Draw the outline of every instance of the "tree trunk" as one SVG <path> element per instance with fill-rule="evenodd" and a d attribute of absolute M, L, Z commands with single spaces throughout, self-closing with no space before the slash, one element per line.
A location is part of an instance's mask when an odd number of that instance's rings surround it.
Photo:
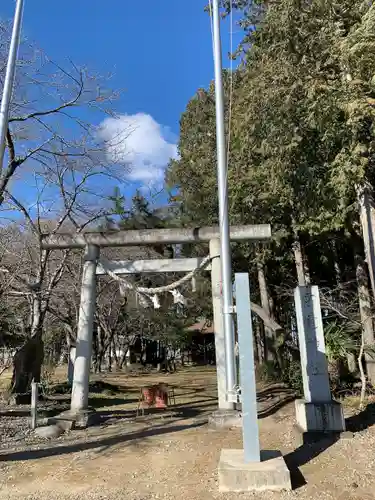
<path fill-rule="evenodd" d="M 71 385 L 73 384 L 74 370 L 74 365 L 76 354 L 76 343 L 73 337 L 73 330 L 70 326 L 66 325 L 65 326 L 67 330 L 66 337 L 66 341 L 68 357 L 68 372 L 67 374 L 68 384 Z"/>
<path fill-rule="evenodd" d="M 366 185 L 357 188 L 357 198 L 359 206 L 360 217 L 365 254 L 369 273 L 373 300 L 375 300 L 375 203 L 372 195 L 373 189 L 369 183 L 364 184 Z"/>
<path fill-rule="evenodd" d="M 335 279 L 337 286 L 341 291 L 342 288 L 342 272 L 341 267 L 339 261 L 339 250 L 338 250 L 336 241 L 333 237 L 331 244 L 332 254 L 333 265 L 334 269 Z"/>
<path fill-rule="evenodd" d="M 41 372 L 44 355 L 44 346 L 42 338 L 42 330 L 44 317 L 45 313 L 42 309 L 42 304 L 40 295 L 33 296 L 31 314 L 31 333 L 30 337 L 25 343 L 16 353 L 13 360 L 13 371 L 10 392 L 14 394 L 21 394 L 28 393 L 31 389 L 31 381 L 40 382 L 41 378 Z"/>
<path fill-rule="evenodd" d="M 344 274 L 342 268 L 340 264 L 340 251 L 337 245 L 335 237 L 333 237 L 331 244 L 333 265 L 337 289 L 331 292 L 331 300 L 339 309 L 341 305 L 341 299 L 345 291 L 345 285 L 343 282 L 343 278 Z M 346 355 L 346 359 L 348 371 L 352 375 L 356 374 L 358 370 L 357 365 L 357 361 L 356 357 L 354 353 L 348 352 Z"/>
<path fill-rule="evenodd" d="M 333 391 L 337 389 L 339 387 L 342 369 L 341 368 L 341 361 L 337 359 L 331 359 L 333 360 L 328 360 L 328 371 L 331 387 Z"/>
<path fill-rule="evenodd" d="M 262 339 L 263 333 L 262 328 L 262 324 L 261 320 L 257 317 L 256 316 L 254 323 L 254 358 L 257 364 L 263 364 L 264 362 L 263 350 L 262 345 Z"/>
<path fill-rule="evenodd" d="M 298 284 L 300 286 L 306 286 L 310 284 L 310 279 L 308 267 L 306 259 L 303 254 L 302 247 L 299 236 L 296 232 L 295 235 L 293 246 L 292 245 L 294 255 Z"/>
<path fill-rule="evenodd" d="M 359 307 L 363 333 L 364 345 L 374 345 L 375 341 L 371 305 L 371 297 L 368 285 L 368 279 L 366 266 L 363 258 L 358 251 L 355 256 L 356 276 L 358 289 Z M 365 351 L 364 357 L 365 357 L 367 374 L 369 381 L 375 386 L 375 363 L 371 354 Z"/>
<path fill-rule="evenodd" d="M 253 328 L 254 332 L 254 347 L 253 345 L 254 351 L 254 356 L 255 364 L 258 365 L 261 363 L 261 358 L 260 360 L 258 345 L 258 341 L 260 334 L 260 321 L 258 317 L 255 317 L 253 322 L 254 326 Z"/>
<path fill-rule="evenodd" d="M 115 371 L 119 371 L 120 369 L 120 359 L 117 352 L 118 347 L 117 347 L 114 335 L 112 335 L 111 346 L 113 359 L 115 364 Z"/>
<path fill-rule="evenodd" d="M 104 356 L 104 337 L 103 330 L 99 324 L 97 326 L 97 354 L 96 371 L 100 373 L 101 373 L 103 360 Z"/>
<path fill-rule="evenodd" d="M 347 363 L 348 369 L 350 374 L 356 374 L 357 372 L 357 361 L 355 355 L 352 353 L 348 353 L 346 357 L 347 359 Z"/>
<path fill-rule="evenodd" d="M 109 341 L 109 344 L 106 350 L 107 352 L 108 350 L 108 371 L 111 372 L 112 372 L 112 364 L 113 358 L 112 353 L 113 355 L 112 348 L 112 343 L 113 342 Z"/>
<path fill-rule="evenodd" d="M 363 366 L 363 357 L 365 344 L 364 337 L 364 331 L 362 331 L 361 340 L 361 344 L 359 353 L 358 358 L 358 363 L 360 372 L 361 382 L 361 391 L 360 396 L 359 411 L 363 411 L 365 408 L 366 387 L 367 383 L 365 373 Z"/>
<path fill-rule="evenodd" d="M 119 364 L 118 362 L 119 369 L 122 369 L 126 361 L 127 351 L 128 353 L 129 348 L 129 344 L 125 344 L 127 345 L 122 345 L 121 350 L 122 348 L 122 354 L 119 359 Z"/>
<path fill-rule="evenodd" d="M 272 317 L 271 312 L 270 301 L 266 279 L 265 275 L 264 264 L 260 262 L 257 263 L 258 276 L 258 280 L 260 293 L 261 305 L 264 310 L 269 317 Z M 270 328 L 265 325 L 264 328 L 265 337 L 264 356 L 266 361 L 272 361 L 276 360 L 276 334 Z"/>
<path fill-rule="evenodd" d="M 96 323 L 93 329 L 93 359 L 94 373 L 98 373 L 99 369 L 99 343 L 98 330 L 96 327 Z"/>
<path fill-rule="evenodd" d="M 162 368 L 162 350 L 161 341 L 159 340 L 157 340 L 157 357 L 156 355 L 157 361 L 157 368 L 156 366 L 157 372 L 161 372 Z"/>

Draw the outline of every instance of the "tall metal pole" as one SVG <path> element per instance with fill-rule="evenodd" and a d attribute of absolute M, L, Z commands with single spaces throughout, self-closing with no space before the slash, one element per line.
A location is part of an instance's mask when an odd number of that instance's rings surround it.
<path fill-rule="evenodd" d="M 14 82 L 16 65 L 20 40 L 21 29 L 24 0 L 17 0 L 13 27 L 7 65 L 2 94 L 0 110 L 0 173 L 2 170 L 5 150 L 6 134 L 9 116 L 9 110 L 12 94 Z"/>
<path fill-rule="evenodd" d="M 233 309 L 231 257 L 229 223 L 228 208 L 228 190 L 227 159 L 224 120 L 224 101 L 222 75 L 222 62 L 220 28 L 219 0 L 213 0 L 213 30 L 214 52 L 215 86 L 216 114 L 217 162 L 220 238 L 222 274 L 222 298 L 224 325 L 226 370 L 227 394 L 232 392 L 236 384 L 236 371 L 234 359 L 234 331 L 232 314 Z"/>

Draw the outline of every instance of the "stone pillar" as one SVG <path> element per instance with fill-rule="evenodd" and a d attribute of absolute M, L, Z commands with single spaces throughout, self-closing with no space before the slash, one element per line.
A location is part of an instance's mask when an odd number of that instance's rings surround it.
<path fill-rule="evenodd" d="M 75 414 L 84 413 L 88 408 L 89 379 L 92 350 L 94 317 L 96 301 L 96 273 L 97 261 L 99 257 L 99 248 L 90 244 L 86 249 L 85 260 L 83 268 L 81 296 L 76 347 L 76 352 L 71 403 L 71 412 Z"/>
<path fill-rule="evenodd" d="M 304 400 L 297 400 L 295 404 L 297 424 L 303 433 L 339 432 L 345 432 L 345 422 L 341 405 L 332 400 L 329 382 L 328 365 L 325 350 L 324 332 L 320 306 L 319 291 L 317 286 L 300 286 L 295 289 L 295 303 L 303 382 L 304 394 Z"/>
<path fill-rule="evenodd" d="M 226 396 L 226 375 L 225 352 L 225 343 L 224 334 L 223 315 L 221 295 L 221 286 L 222 280 L 220 256 L 220 240 L 214 239 L 209 241 L 209 247 L 211 262 L 211 282 L 212 292 L 213 314 L 214 324 L 215 344 L 216 362 L 217 378 L 218 394 L 219 410 L 233 410 L 235 407 L 234 403 L 228 402 Z"/>

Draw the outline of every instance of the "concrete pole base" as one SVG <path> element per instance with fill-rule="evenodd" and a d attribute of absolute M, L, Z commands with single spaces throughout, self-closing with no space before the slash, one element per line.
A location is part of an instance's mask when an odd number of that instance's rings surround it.
<path fill-rule="evenodd" d="M 276 451 L 261 451 L 261 458 L 260 462 L 255 462 L 245 463 L 244 458 L 244 451 L 239 449 L 222 449 L 218 468 L 219 482 L 219 492 L 226 492 L 272 491 L 292 490 L 290 472 L 280 452 Z"/>
<path fill-rule="evenodd" d="M 208 424 L 209 428 L 215 430 L 235 428 L 242 428 L 242 415 L 240 411 L 236 410 L 224 410 L 220 409 L 215 411 L 209 416 L 208 420 Z"/>
<path fill-rule="evenodd" d="M 296 419 L 298 427 L 304 432 L 336 432 L 340 433 L 345 431 L 345 420 L 341 404 L 335 401 L 327 402 L 307 402 L 304 400 L 300 399 L 295 401 Z"/>

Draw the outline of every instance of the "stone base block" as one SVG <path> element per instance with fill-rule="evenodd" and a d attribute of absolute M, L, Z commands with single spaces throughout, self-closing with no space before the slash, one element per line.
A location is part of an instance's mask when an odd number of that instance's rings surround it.
<path fill-rule="evenodd" d="M 72 416 L 67 412 L 64 412 L 54 417 L 51 417 L 47 419 L 47 424 L 50 425 L 56 425 L 61 428 L 65 432 L 67 432 L 71 430 L 75 427 L 75 418 Z"/>
<path fill-rule="evenodd" d="M 341 404 L 335 401 L 318 403 L 319 402 L 307 402 L 304 400 L 296 400 L 295 402 L 296 418 L 298 427 L 304 432 L 314 433 L 315 432 L 326 432 L 331 433 L 333 432 L 340 433 L 345 431 L 345 420 Z"/>
<path fill-rule="evenodd" d="M 97 423 L 99 419 L 99 415 L 95 411 L 90 409 L 91 410 L 83 410 L 79 411 L 69 410 L 58 415 L 54 420 L 58 420 L 60 426 L 65 428 L 66 430 L 75 429 L 83 429 L 88 427 Z"/>
<path fill-rule="evenodd" d="M 272 491 L 292 490 L 291 483 L 290 472 L 280 452 L 274 451 L 261 451 L 261 462 L 244 463 L 244 451 L 239 449 L 222 449 L 218 468 L 219 480 L 219 492 L 226 492 Z"/>
<path fill-rule="evenodd" d="M 223 429 L 238 428 L 242 427 L 242 416 L 240 411 L 234 410 L 217 410 L 210 415 L 208 419 L 208 424 L 211 429 Z"/>
<path fill-rule="evenodd" d="M 64 432 L 64 431 L 60 426 L 56 425 L 49 425 L 45 426 L 37 427 L 34 432 L 38 437 L 46 439 L 55 439 L 61 436 Z"/>
<path fill-rule="evenodd" d="M 99 417 L 97 413 L 91 410 L 76 412 L 70 410 L 63 412 L 56 416 L 38 419 L 38 427 L 35 431 L 36 435 L 48 439 L 59 437 L 60 435 L 73 429 L 82 429 L 94 424 L 97 423 Z"/>

